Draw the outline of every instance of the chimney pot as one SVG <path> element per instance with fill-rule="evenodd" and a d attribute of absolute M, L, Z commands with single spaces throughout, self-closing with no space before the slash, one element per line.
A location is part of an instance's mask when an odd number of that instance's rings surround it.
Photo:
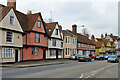
<path fill-rule="evenodd" d="M 33 12 L 29 10 L 27 13 L 27 15 L 33 14 L 31 13 Z"/>

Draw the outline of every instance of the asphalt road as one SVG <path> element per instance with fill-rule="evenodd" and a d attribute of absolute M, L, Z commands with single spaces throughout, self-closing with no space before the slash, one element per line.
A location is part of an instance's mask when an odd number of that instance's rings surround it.
<path fill-rule="evenodd" d="M 5 78 L 118 78 L 118 63 L 107 63 L 107 61 L 93 61 L 91 62 L 79 62 L 75 63 L 63 64 L 52 65 L 44 66 L 31 67 L 25 68 L 2 68 L 2 77 Z"/>

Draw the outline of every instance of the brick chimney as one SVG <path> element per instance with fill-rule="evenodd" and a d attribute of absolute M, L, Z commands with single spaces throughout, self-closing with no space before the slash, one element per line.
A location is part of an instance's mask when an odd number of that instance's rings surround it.
<path fill-rule="evenodd" d="M 101 35 L 101 39 L 105 38 L 104 37 L 102 33 Z"/>
<path fill-rule="evenodd" d="M 60 25 L 58 26 L 59 30 L 62 30 L 62 26 Z"/>
<path fill-rule="evenodd" d="M 72 31 L 75 33 L 77 33 L 77 25 L 75 24 L 73 25 L 72 26 Z"/>
<path fill-rule="evenodd" d="M 16 0 L 7 0 L 7 6 L 9 7 L 13 7 L 16 11 Z"/>
<path fill-rule="evenodd" d="M 107 37 L 107 33 L 105 33 L 105 39 Z"/>
<path fill-rule="evenodd" d="M 91 40 L 94 40 L 95 38 L 93 34 L 91 37 Z"/>

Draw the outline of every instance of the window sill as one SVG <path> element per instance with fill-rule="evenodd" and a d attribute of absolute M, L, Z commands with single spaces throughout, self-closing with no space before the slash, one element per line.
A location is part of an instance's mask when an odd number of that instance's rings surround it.
<path fill-rule="evenodd" d="M 13 44 L 13 42 L 4 42 L 6 43 Z"/>
<path fill-rule="evenodd" d="M 2 59 L 8 59 L 13 58 L 15 57 L 2 57 Z"/>

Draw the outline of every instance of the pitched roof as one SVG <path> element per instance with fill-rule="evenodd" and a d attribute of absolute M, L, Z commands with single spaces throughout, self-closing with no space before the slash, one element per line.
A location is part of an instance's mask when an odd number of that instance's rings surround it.
<path fill-rule="evenodd" d="M 98 48 L 102 47 L 102 41 L 98 41 L 100 42 L 95 42 L 93 43 L 97 46 L 95 47 Z"/>
<path fill-rule="evenodd" d="M 118 36 L 109 35 L 114 41 L 118 39 Z"/>
<path fill-rule="evenodd" d="M 53 32 L 55 27 L 57 26 L 55 25 L 59 23 L 57 22 L 54 22 L 50 23 L 45 23 L 45 24 L 47 28 L 47 30 L 46 30 L 48 35 L 51 36 Z"/>
<path fill-rule="evenodd" d="M 77 36 L 78 43 L 79 42 L 87 44 L 90 44 L 95 45 L 92 41 L 85 36 L 79 33 L 75 33 L 69 30 L 68 29 L 69 32 Z"/>
<path fill-rule="evenodd" d="M 27 31 L 32 30 L 33 27 L 38 17 L 39 16 L 40 16 L 43 23 L 44 29 L 45 29 L 45 26 L 40 12 L 34 14 L 30 14 L 28 15 L 16 10 L 15 9 L 11 7 L 7 7 L 3 5 L 1 5 L 0 10 L 2 12 L 2 16 L 0 16 L 0 22 L 10 10 L 12 8 L 14 11 L 21 26 L 23 30 L 23 31 Z M 2 6 L 3 6 L 3 7 L 2 8 Z M 47 30 L 45 30 L 45 31 L 46 31 Z"/>
<path fill-rule="evenodd" d="M 61 33 L 62 31 L 63 35 L 75 36 L 76 35 L 72 34 L 67 30 L 62 30 Z"/>

